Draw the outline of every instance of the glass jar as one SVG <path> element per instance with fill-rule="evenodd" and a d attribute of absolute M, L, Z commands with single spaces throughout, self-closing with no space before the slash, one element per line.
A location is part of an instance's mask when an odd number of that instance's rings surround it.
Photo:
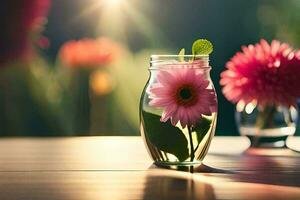
<path fill-rule="evenodd" d="M 191 166 L 200 164 L 207 152 L 211 141 L 214 136 L 217 118 L 217 97 L 210 75 L 209 56 L 198 56 L 188 55 L 184 56 L 172 55 L 152 55 L 149 69 L 150 73 L 150 77 L 142 93 L 140 101 L 140 128 L 142 136 L 149 153 L 153 159 L 155 164 L 159 166 Z"/>
<path fill-rule="evenodd" d="M 298 108 L 293 106 L 288 107 L 284 106 L 269 105 L 262 107 L 260 107 L 253 103 L 250 103 L 246 105 L 237 104 L 236 113 L 236 121 L 241 135 L 247 136 L 250 139 L 252 147 L 286 147 L 286 140 L 288 136 L 294 135 L 296 130 L 298 115 Z"/>

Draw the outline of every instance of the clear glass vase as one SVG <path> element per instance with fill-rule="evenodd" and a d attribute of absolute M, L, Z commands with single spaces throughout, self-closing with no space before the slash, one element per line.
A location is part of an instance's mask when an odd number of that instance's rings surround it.
<path fill-rule="evenodd" d="M 217 118 L 217 99 L 214 87 L 210 77 L 210 69 L 208 56 L 197 56 L 157 55 L 152 56 L 149 69 L 150 75 L 149 79 L 143 91 L 140 102 L 140 128 L 142 136 L 149 153 L 153 159 L 155 164 L 159 166 L 191 166 L 200 164 L 207 152 L 211 141 L 214 135 Z"/>
<path fill-rule="evenodd" d="M 237 105 L 236 116 L 236 121 L 241 135 L 247 136 L 250 139 L 252 147 L 286 147 L 286 140 L 288 136 L 294 135 L 296 129 L 298 117 L 298 108 L 293 106 L 289 107 L 283 106 L 269 105 L 262 107 L 257 106 L 251 103 L 245 106 Z"/>

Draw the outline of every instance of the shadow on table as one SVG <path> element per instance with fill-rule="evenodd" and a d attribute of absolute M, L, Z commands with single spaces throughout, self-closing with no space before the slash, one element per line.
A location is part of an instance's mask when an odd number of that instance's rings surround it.
<path fill-rule="evenodd" d="M 181 167 L 175 170 L 197 173 L 209 173 L 211 177 L 215 174 L 221 174 L 232 180 L 232 181 L 239 182 L 255 183 L 276 185 L 287 186 L 300 186 L 300 154 L 293 151 L 287 148 L 283 149 L 265 149 L 249 148 L 241 154 L 228 155 L 224 154 L 210 154 L 215 162 L 211 161 L 208 163 L 214 163 L 214 166 L 202 165 L 191 169 L 190 167 Z M 149 168 L 158 168 L 153 165 Z"/>
<path fill-rule="evenodd" d="M 300 154 L 293 151 L 287 148 L 279 149 L 260 149 L 250 148 L 244 152 L 241 158 L 241 164 L 240 168 L 237 173 L 235 173 L 233 177 L 236 181 L 267 184 L 286 186 L 300 186 L 300 168 L 299 170 L 300 162 Z"/>
<path fill-rule="evenodd" d="M 143 199 L 146 200 L 154 200 L 152 199 L 159 200 L 163 199 L 182 200 L 187 199 L 192 200 L 197 199 L 201 199 L 206 200 L 204 199 L 214 200 L 216 199 L 213 187 L 209 184 L 203 182 L 189 177 L 189 173 L 180 174 L 180 176 L 176 176 L 179 174 L 173 173 L 165 173 L 167 174 L 153 175 L 153 174 L 146 177 L 146 179 Z"/>
<path fill-rule="evenodd" d="M 181 171 L 193 173 L 215 173 L 230 174 L 234 173 L 233 171 L 211 167 L 207 165 L 203 164 L 199 166 L 194 167 L 184 166 L 179 166 L 175 168 L 166 167 L 166 166 L 157 167 L 157 166 L 153 164 L 148 168 L 151 169 L 160 168 L 173 170 L 177 171 Z"/>

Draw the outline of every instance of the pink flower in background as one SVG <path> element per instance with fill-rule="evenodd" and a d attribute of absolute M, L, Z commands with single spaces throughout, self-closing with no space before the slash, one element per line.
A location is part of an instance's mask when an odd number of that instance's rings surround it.
<path fill-rule="evenodd" d="M 204 78 L 203 74 L 199 73 L 194 69 L 177 69 L 170 71 L 159 71 L 157 77 L 157 83 L 153 84 L 153 87 L 150 88 L 148 92 L 150 100 L 149 105 L 164 109 L 161 119 L 162 122 L 166 122 L 169 118 L 174 126 L 180 121 L 182 127 L 194 125 L 201 119 L 201 115 L 210 115 L 214 112 L 216 112 L 216 106 L 217 104 L 215 95 L 213 89 L 208 89 L 209 81 Z"/>
<path fill-rule="evenodd" d="M 64 44 L 63 45 L 60 50 L 60 58 L 64 65 L 68 67 L 91 68 L 107 64 L 115 60 L 119 54 L 121 49 L 119 45 L 111 40 L 107 38 L 102 37 L 97 39 L 83 39 L 76 41 L 69 41 Z"/>
<path fill-rule="evenodd" d="M 227 99 L 235 103 L 240 101 L 246 104 L 255 101 L 261 106 L 263 106 L 271 104 L 284 105 L 288 106 L 296 104 L 296 99 L 300 97 L 300 51 L 293 50 L 289 45 L 275 40 L 270 44 L 264 40 L 261 40 L 259 44 L 246 46 L 242 47 L 243 52 L 239 52 L 226 64 L 227 70 L 222 73 L 220 83 L 223 87 L 224 86 L 222 91 Z"/>
<path fill-rule="evenodd" d="M 33 35 L 38 33 L 42 30 L 42 26 L 45 21 L 45 17 L 49 8 L 50 4 L 50 0 L 4 0 L 1 4 L 0 11 L 1 15 L 0 20 L 0 25 L 2 28 L 0 32 L 0 63 L 4 63 L 10 60 L 19 59 L 28 59 L 32 56 L 33 50 L 33 39 L 34 39 Z"/>

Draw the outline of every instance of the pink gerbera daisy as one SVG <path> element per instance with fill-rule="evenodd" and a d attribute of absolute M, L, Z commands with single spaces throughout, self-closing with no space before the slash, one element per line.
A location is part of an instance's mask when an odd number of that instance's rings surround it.
<path fill-rule="evenodd" d="M 166 71 L 162 70 L 158 72 L 157 77 L 157 83 L 154 83 L 148 92 L 150 100 L 149 105 L 156 107 L 162 108 L 164 109 L 161 117 L 161 121 L 166 122 L 169 118 L 174 126 L 179 122 L 183 128 L 187 126 L 191 126 L 196 124 L 198 120 L 200 120 L 202 115 L 210 115 L 214 112 L 216 112 L 216 96 L 213 89 L 209 89 L 209 81 L 205 79 L 203 74 L 194 69 L 175 69 Z"/>
<path fill-rule="evenodd" d="M 227 70 L 222 73 L 220 83 L 223 87 L 223 92 L 226 98 L 234 103 L 241 102 L 245 105 L 251 102 L 255 102 L 262 106 L 275 104 L 276 105 L 283 105 L 288 106 L 296 104 L 296 100 L 300 97 L 300 50 L 294 50 L 285 43 L 281 43 L 275 40 L 270 44 L 264 40 L 261 40 L 259 44 L 246 46 L 242 47 L 243 52 L 239 52 L 226 64 Z"/>

